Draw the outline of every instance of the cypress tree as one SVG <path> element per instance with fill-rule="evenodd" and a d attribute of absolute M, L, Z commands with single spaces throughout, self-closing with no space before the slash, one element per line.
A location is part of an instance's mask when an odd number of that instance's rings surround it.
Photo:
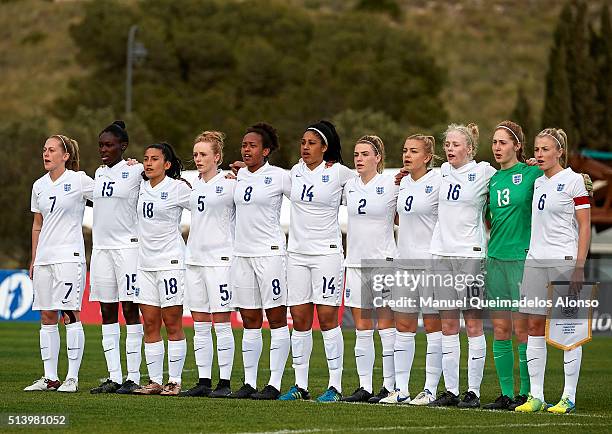
<path fill-rule="evenodd" d="M 521 86 L 518 90 L 516 105 L 510 117 L 511 120 L 517 123 L 522 127 L 526 140 L 525 147 L 529 148 L 529 145 L 532 141 L 536 133 L 533 127 L 531 108 L 530 104 L 525 94 L 524 88 Z"/>
<path fill-rule="evenodd" d="M 590 53 L 590 45 L 588 35 L 588 9 L 585 1 L 579 0 L 575 2 L 575 15 L 568 27 L 570 36 L 566 45 L 566 62 L 571 95 L 572 111 L 575 128 L 575 135 L 570 143 L 580 146 L 588 146 L 597 141 L 598 131 L 597 126 L 600 121 L 603 110 L 597 99 L 597 71 L 596 64 Z"/>
<path fill-rule="evenodd" d="M 574 143 L 577 135 L 575 126 L 570 86 L 567 67 L 567 46 L 571 37 L 569 31 L 574 20 L 573 13 L 570 3 L 566 3 L 561 12 L 557 26 L 554 32 L 553 46 L 550 51 L 548 69 L 546 76 L 545 102 L 542 117 L 542 128 L 555 127 L 564 129 L 568 136 L 569 143 Z"/>

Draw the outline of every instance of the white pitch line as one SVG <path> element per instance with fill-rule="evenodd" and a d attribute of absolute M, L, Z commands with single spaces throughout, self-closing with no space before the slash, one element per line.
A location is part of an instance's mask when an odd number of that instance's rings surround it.
<path fill-rule="evenodd" d="M 430 430 L 455 429 L 480 429 L 503 428 L 536 428 L 560 426 L 566 427 L 575 426 L 585 427 L 587 426 L 596 427 L 594 426 L 608 427 L 608 424 L 594 424 L 572 423 L 526 423 L 522 424 L 498 424 L 476 425 L 448 425 L 426 426 L 401 426 L 379 427 L 362 427 L 360 428 L 352 427 L 344 429 L 340 428 L 324 428 L 293 430 L 287 430 L 238 433 L 241 434 L 304 434 L 313 433 L 336 432 L 347 431 L 351 432 L 368 431 L 392 431 L 396 430 L 409 431 Z"/>

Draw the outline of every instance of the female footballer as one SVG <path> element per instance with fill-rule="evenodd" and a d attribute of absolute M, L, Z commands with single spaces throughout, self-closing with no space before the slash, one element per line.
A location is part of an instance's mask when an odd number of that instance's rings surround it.
<path fill-rule="evenodd" d="M 189 209 L 191 189 L 187 182 L 180 178 L 182 163 L 168 143 L 151 144 L 146 148 L 144 156 L 144 169 L 137 207 L 138 221 L 139 245 L 137 280 L 139 288 L 135 300 L 140 306 L 144 322 L 145 357 L 150 379 L 148 384 L 137 389 L 132 393 L 145 395 L 156 394 L 174 396 L 179 394 L 181 389 L 181 377 L 186 354 L 186 341 L 182 326 L 184 283 L 184 254 L 185 246 L 179 226 L 183 209 Z M 168 340 L 168 368 L 169 376 L 167 384 L 163 386 L 164 342 L 160 334 L 162 321 L 166 328 Z"/>
<path fill-rule="evenodd" d="M 415 287 L 398 287 L 394 294 L 394 300 L 397 304 L 393 308 L 396 328 L 397 330 L 394 349 L 394 359 L 396 388 L 388 397 L 381 399 L 380 403 L 397 404 L 426 405 L 435 399 L 442 370 L 442 354 L 441 347 L 442 335 L 440 318 L 436 309 L 426 303 L 419 302 L 433 299 L 433 287 L 424 282 Z M 396 266 L 400 272 L 417 276 L 425 276 L 431 266 L 431 256 L 429 249 L 434 228 L 437 221 L 439 189 L 442 177 L 438 171 L 430 170 L 434 159 L 435 141 L 434 137 L 415 133 L 407 138 L 403 147 L 403 163 L 408 175 L 401 180 L 397 202 L 397 213 L 399 217 L 398 250 L 398 260 Z M 417 329 L 419 310 L 422 314 L 427 339 L 426 362 L 426 376 L 424 389 L 411 401 L 408 387 L 415 350 L 415 336 Z"/>
<path fill-rule="evenodd" d="M 23 390 L 34 391 L 77 392 L 79 370 L 83 354 L 85 338 L 80 318 L 81 303 L 85 284 L 86 268 L 82 223 L 86 200 L 91 199 L 94 181 L 83 172 L 79 172 L 79 149 L 76 141 L 63 135 L 53 135 L 46 140 L 42 154 L 44 167 L 47 173 L 32 184 L 31 210 L 34 214 L 32 229 L 32 259 L 30 267 L 30 277 L 33 281 L 34 296 L 33 310 L 41 311 L 40 349 L 45 375 Z M 66 329 L 66 338 L 68 361 L 68 372 L 63 385 L 59 380 L 57 369 L 60 341 L 58 326 L 58 316 L 63 318 Z"/>
<path fill-rule="evenodd" d="M 98 138 L 98 148 L 103 165 L 96 170 L 93 197 L 93 248 L 91 262 L 91 286 L 90 301 L 99 301 L 102 315 L 102 345 L 109 375 L 108 379 L 89 392 L 93 394 L 102 393 L 122 393 L 129 394 L 139 387 L 143 329 L 137 304 L 133 302 L 138 286 L 136 282 L 138 255 L 137 208 L 138 196 L 143 168 L 142 164 L 129 165 L 122 157 L 128 146 L 129 139 L 124 122 L 119 120 L 114 122 L 102 130 Z M 119 302 L 126 322 L 127 335 L 125 343 L 127 366 L 127 379 L 123 382 L 120 352 L 120 328 L 118 320 Z"/>
<path fill-rule="evenodd" d="M 194 351 L 199 379 L 196 385 L 181 394 L 187 396 L 227 397 L 231 392 L 230 383 L 234 354 L 234 339 L 231 326 L 232 296 L 232 286 L 230 272 L 233 253 L 235 216 L 234 193 L 236 181 L 225 178 L 219 167 L 223 158 L 224 134 L 217 131 L 204 131 L 194 139 L 193 157 L 198 173 L 190 198 L 191 206 L 191 225 L 185 257 L 186 268 L 185 305 L 191 312 L 194 322 Z M 213 355 L 213 345 L 212 334 L 213 322 L 217 340 L 217 355 L 220 372 L 220 379 L 216 388 L 212 391 L 211 374 Z"/>
<path fill-rule="evenodd" d="M 571 281 L 570 290 L 579 292 L 584 276 L 584 267 L 590 244 L 590 201 L 583 177 L 569 168 L 564 168 L 567 160 L 567 135 L 562 129 L 548 128 L 541 131 L 535 138 L 534 153 L 539 167 L 545 174 L 535 181 L 532 205 L 532 229 L 521 289 L 521 298 L 533 302 L 521 307 L 520 312 L 528 315 L 528 338 L 526 354 L 530 379 L 530 391 L 527 402 L 514 409 L 520 412 L 534 412 L 546 409 L 550 412 L 563 414 L 575 411 L 576 391 L 582 356 L 582 347 L 564 351 L 564 365 L 565 383 L 561 399 L 556 405 L 549 408 L 544 399 L 544 378 L 547 355 L 545 332 L 547 306 L 537 302 L 547 300 L 548 284 L 553 281 Z"/>
<path fill-rule="evenodd" d="M 503 410 L 512 410 L 526 401 L 529 390 L 529 378 L 526 355 L 527 341 L 527 321 L 526 316 L 518 312 L 519 293 L 531 230 L 531 205 L 535 180 L 543 174 L 539 167 L 526 165 L 524 155 L 525 138 L 521 126 L 511 121 L 505 120 L 496 125 L 492 141 L 492 149 L 494 157 L 500 168 L 490 180 L 489 199 L 489 218 L 491 226 L 486 265 L 486 295 L 494 331 L 493 350 L 495 365 L 502 394 L 493 402 L 483 406 L 484 409 Z M 520 388 L 518 395 L 514 396 L 514 350 L 512 340 L 513 331 L 518 341 Z M 515 305 L 504 305 L 509 302 Z"/>
<path fill-rule="evenodd" d="M 338 220 L 338 211 L 341 201 L 343 188 L 347 181 L 357 174 L 342 164 L 340 139 L 333 124 L 322 120 L 307 127 L 302 137 L 300 148 L 301 159 L 291 170 L 291 214 L 287 260 L 288 302 L 293 320 L 293 330 L 291 340 L 295 385 L 278 399 L 286 400 L 309 399 L 308 384 L 309 363 L 312 350 L 312 327 L 315 306 L 322 333 L 329 372 L 328 389 L 316 399 L 320 402 L 338 401 L 341 397 L 341 382 L 343 362 L 343 337 L 338 322 L 338 312 L 342 299 L 343 271 L 343 255 L 342 238 Z M 329 165 L 329 161 L 340 163 Z"/>
<path fill-rule="evenodd" d="M 357 140 L 354 151 L 354 161 L 358 176 L 347 181 L 344 194 L 346 198 L 348 213 L 346 272 L 344 299 L 346 306 L 351 308 L 356 328 L 355 355 L 360 386 L 353 394 L 342 399 L 347 402 L 377 402 L 386 397 L 395 389 L 395 372 L 393 358 L 396 331 L 392 311 L 384 305 L 392 296 L 390 288 L 376 286 L 374 281 L 376 273 L 388 273 L 397 255 L 394 234 L 394 223 L 398 190 L 393 177 L 382 175 L 384 164 L 384 144 L 378 136 L 366 135 Z M 382 343 L 384 384 L 380 392 L 374 397 L 372 386 L 372 378 L 375 355 L 373 335 L 374 331 L 373 316 L 376 307 L 377 325 Z"/>
<path fill-rule="evenodd" d="M 265 123 L 258 123 L 248 128 L 242 140 L 241 153 L 245 166 L 238 170 L 234 199 L 236 210 L 236 226 L 233 261 L 232 265 L 233 305 L 239 308 L 244 327 L 242 350 L 244 370 L 244 385 L 237 391 L 231 394 L 229 398 L 277 399 L 280 395 L 281 381 L 290 347 L 290 336 L 287 324 L 287 293 L 285 259 L 285 237 L 280 224 L 280 213 L 283 195 L 290 197 L 291 180 L 288 172 L 267 162 L 270 154 L 280 146 L 275 128 Z M 263 346 L 261 330 L 264 309 L 271 329 L 270 366 L 270 378 L 268 384 L 260 391 L 256 391 L 258 365 Z"/>
<path fill-rule="evenodd" d="M 438 218 L 432 238 L 431 248 L 437 280 L 434 290 L 442 323 L 442 366 L 446 390 L 429 406 L 457 406 L 465 408 L 480 407 L 480 386 L 483 374 L 486 354 L 486 343 L 479 303 L 484 294 L 484 260 L 486 248 L 486 236 L 483 216 L 487 198 L 489 181 L 495 170 L 486 162 L 476 162 L 472 159 L 476 153 L 478 141 L 478 127 L 474 124 L 464 125 L 450 124 L 444 135 L 444 149 L 447 160 L 441 167 L 442 180 L 439 191 Z M 460 358 L 459 325 L 459 312 L 463 312 L 468 338 L 468 390 L 459 399 L 459 362 Z"/>

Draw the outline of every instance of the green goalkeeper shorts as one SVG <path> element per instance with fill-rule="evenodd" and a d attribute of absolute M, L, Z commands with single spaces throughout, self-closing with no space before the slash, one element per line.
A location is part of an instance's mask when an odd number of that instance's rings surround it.
<path fill-rule="evenodd" d="M 489 310 L 518 311 L 518 302 L 520 299 L 520 290 L 524 267 L 525 260 L 502 260 L 488 257 L 486 263 L 486 278 L 485 276 L 487 302 Z M 510 306 L 508 302 L 514 302 L 515 306 Z"/>

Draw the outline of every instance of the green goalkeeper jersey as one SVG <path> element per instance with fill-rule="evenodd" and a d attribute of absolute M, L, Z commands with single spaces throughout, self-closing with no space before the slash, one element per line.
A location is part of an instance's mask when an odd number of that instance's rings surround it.
<path fill-rule="evenodd" d="M 497 171 L 490 180 L 489 187 L 489 217 L 491 224 L 490 238 L 488 246 L 488 257 L 505 260 L 524 260 L 529 249 L 531 226 L 531 211 L 534 181 L 544 173 L 536 166 L 532 166 L 519 162 L 510 168 Z"/>

